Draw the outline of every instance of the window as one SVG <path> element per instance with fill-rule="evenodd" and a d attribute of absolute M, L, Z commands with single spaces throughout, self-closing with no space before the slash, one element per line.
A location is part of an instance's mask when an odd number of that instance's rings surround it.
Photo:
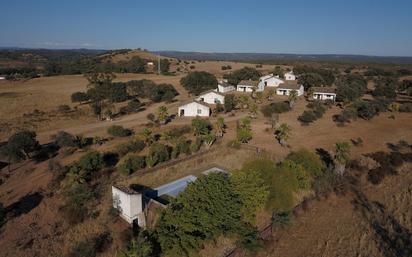
<path fill-rule="evenodd" d="M 202 112 L 202 110 L 201 109 L 197 109 L 197 114 L 201 114 Z"/>
<path fill-rule="evenodd" d="M 219 99 L 217 98 L 215 98 L 214 101 L 215 105 L 216 104 L 220 103 L 219 104 L 221 103 Z"/>

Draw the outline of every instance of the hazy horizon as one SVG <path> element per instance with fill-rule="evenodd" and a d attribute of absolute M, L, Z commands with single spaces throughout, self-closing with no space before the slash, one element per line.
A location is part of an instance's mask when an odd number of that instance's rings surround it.
<path fill-rule="evenodd" d="M 146 48 L 152 51 L 172 51 L 214 53 L 259 53 L 311 55 L 351 55 L 412 57 L 412 33 L 407 33 L 412 26 L 410 15 L 412 11 L 412 2 L 401 0 L 376 2 L 371 0 L 357 1 L 335 1 L 317 0 L 309 2 L 298 0 L 292 3 L 265 0 L 249 1 L 232 1 L 220 2 L 215 0 L 195 3 L 187 0 L 173 2 L 160 0 L 154 3 L 125 0 L 115 2 L 107 1 L 81 1 L 59 2 L 48 0 L 40 1 L 28 1 L 19 0 L 3 4 L 5 11 L 0 18 L 3 27 L 0 47 L 42 48 L 47 49 L 98 49 L 107 50 L 129 48 Z"/>

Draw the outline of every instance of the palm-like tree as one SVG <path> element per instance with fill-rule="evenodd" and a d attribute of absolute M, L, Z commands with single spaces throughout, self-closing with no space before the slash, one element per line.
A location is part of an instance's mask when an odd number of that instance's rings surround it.
<path fill-rule="evenodd" d="M 290 137 L 291 132 L 291 128 L 288 124 L 284 123 L 282 123 L 277 129 L 275 133 L 277 138 L 279 142 L 283 147 L 287 146 L 287 141 Z"/>
<path fill-rule="evenodd" d="M 272 101 L 273 99 L 273 97 L 275 93 L 275 90 L 271 88 L 268 90 L 267 97 L 269 101 Z"/>
<path fill-rule="evenodd" d="M 216 125 L 215 123 L 216 132 L 218 137 L 223 137 L 224 132 L 225 134 L 225 129 L 226 125 L 225 124 L 224 119 L 223 117 L 219 117 L 217 120 Z"/>
<path fill-rule="evenodd" d="M 155 140 L 154 136 L 153 135 L 151 130 L 147 128 L 145 128 L 140 134 L 142 138 L 146 145 L 151 145 Z"/>
<path fill-rule="evenodd" d="M 338 174 L 343 175 L 345 171 L 346 167 L 346 165 L 348 162 L 350 158 L 350 144 L 347 142 L 337 142 L 335 145 L 335 154 L 334 159 L 335 165 L 335 169 Z"/>
<path fill-rule="evenodd" d="M 168 116 L 169 116 L 167 107 L 165 106 L 160 106 L 158 109 L 157 113 L 159 122 L 160 122 L 164 124 L 166 123 Z"/>
<path fill-rule="evenodd" d="M 298 92 L 295 90 L 291 90 L 289 93 L 288 99 L 290 107 L 291 108 L 292 108 L 295 102 L 298 98 Z"/>
<path fill-rule="evenodd" d="M 308 99 L 311 99 L 312 98 L 314 93 L 314 90 L 311 86 L 307 91 L 307 95 Z"/>
<path fill-rule="evenodd" d="M 258 112 L 258 108 L 257 104 L 253 103 L 249 105 L 249 110 L 252 118 L 256 118 Z"/>
<path fill-rule="evenodd" d="M 213 133 L 208 133 L 207 135 L 203 136 L 204 145 L 205 144 L 207 149 L 211 149 L 210 148 L 216 140 L 216 135 Z"/>

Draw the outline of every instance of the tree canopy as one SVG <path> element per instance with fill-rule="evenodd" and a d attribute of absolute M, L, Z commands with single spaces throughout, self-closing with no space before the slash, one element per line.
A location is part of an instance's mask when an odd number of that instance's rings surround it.
<path fill-rule="evenodd" d="M 213 74 L 203 71 L 196 71 L 190 73 L 186 76 L 181 79 L 180 82 L 185 89 L 187 90 L 192 94 L 193 94 L 197 95 L 203 92 L 208 90 L 215 89 L 217 86 L 218 82 L 216 78 Z"/>

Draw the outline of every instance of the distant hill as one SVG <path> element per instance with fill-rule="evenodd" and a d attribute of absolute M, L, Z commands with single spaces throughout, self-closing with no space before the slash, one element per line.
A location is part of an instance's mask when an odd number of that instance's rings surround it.
<path fill-rule="evenodd" d="M 103 60 L 110 60 L 115 63 L 121 61 L 125 61 L 129 60 L 133 57 L 139 57 L 146 60 L 150 60 L 154 61 L 158 59 L 158 55 L 155 53 L 150 52 L 146 50 L 136 49 L 124 49 L 122 50 L 116 50 L 110 51 L 100 56 Z M 170 58 L 168 57 L 160 56 L 162 57 L 160 58 Z"/>
<path fill-rule="evenodd" d="M 261 61 L 297 61 L 301 60 L 306 61 L 327 61 L 350 62 L 384 63 L 403 64 L 412 64 L 412 57 L 402 57 L 390 56 L 386 57 L 382 56 L 352 55 L 319 54 L 288 54 L 266 53 L 215 53 L 193 52 L 169 51 L 159 51 L 154 53 L 179 59 L 190 60 L 230 61 L 254 61 L 252 62 Z"/>

